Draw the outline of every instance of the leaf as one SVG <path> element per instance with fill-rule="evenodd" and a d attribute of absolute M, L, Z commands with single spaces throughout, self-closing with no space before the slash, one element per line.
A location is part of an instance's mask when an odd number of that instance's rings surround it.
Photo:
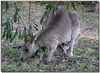
<path fill-rule="evenodd" d="M 11 37 L 9 27 L 6 31 L 6 38 L 7 40 Z"/>
<path fill-rule="evenodd" d="M 32 25 L 30 23 L 29 28 L 31 32 L 32 29 Z"/>
<path fill-rule="evenodd" d="M 53 7 L 53 3 L 51 2 L 49 2 L 47 6 L 44 8 L 47 10 L 52 8 Z"/>
<path fill-rule="evenodd" d="M 15 13 L 13 16 L 14 22 L 16 22 L 17 21 L 19 9 L 17 7 Z"/>
<path fill-rule="evenodd" d="M 14 14 L 14 18 L 13 16 L 14 22 L 16 22 L 17 16 L 16 18 L 16 14 Z"/>
<path fill-rule="evenodd" d="M 44 17 L 43 15 L 40 21 L 41 26 L 42 25 Z"/>
<path fill-rule="evenodd" d="M 26 33 L 25 35 L 24 42 L 27 40 L 28 35 Z"/>
<path fill-rule="evenodd" d="M 68 10 L 70 6 L 70 2 L 69 1 L 66 5 L 66 6 Z"/>
<path fill-rule="evenodd" d="M 13 32 L 13 25 L 12 23 L 11 29 Z"/>
<path fill-rule="evenodd" d="M 4 34 L 6 35 L 6 40 L 8 40 L 8 36 L 9 38 L 8 33 Z"/>
<path fill-rule="evenodd" d="M 76 7 L 75 2 L 71 2 L 74 9 L 77 10 Z"/>
<path fill-rule="evenodd" d="M 53 10 L 54 8 L 54 15 L 57 16 L 57 8 L 58 10 L 57 6 L 54 6 Z"/>
<path fill-rule="evenodd" d="M 40 22 L 41 26 L 42 25 L 45 15 L 46 17 L 49 13 L 49 11 L 45 10 L 44 14 L 41 19 Z"/>
<path fill-rule="evenodd" d="M 42 17 L 40 21 L 41 26 L 43 22 L 45 16 L 48 15 L 53 7 L 53 3 L 51 2 L 50 1 L 46 7 L 45 6 L 45 11 L 43 16 Z"/>
<path fill-rule="evenodd" d="M 32 29 L 32 25 L 30 23 L 28 33 L 30 36 Z"/>
<path fill-rule="evenodd" d="M 9 6 L 8 2 L 6 2 L 6 10 L 8 10 Z"/>
<path fill-rule="evenodd" d="M 9 8 L 9 5 L 7 1 L 6 2 L 2 1 L 4 2 L 1 2 L 1 8 L 6 10 L 6 12 Z"/>
<path fill-rule="evenodd" d="M 7 31 L 6 31 L 8 27 L 8 21 L 7 22 L 5 22 L 2 24 L 2 27 L 4 27 L 3 38 L 7 35 Z M 5 26 L 5 27 L 4 26 Z"/>
<path fill-rule="evenodd" d="M 12 39 L 12 34 L 13 36 L 11 26 L 9 20 L 7 24 L 8 25 L 7 28 L 7 32 L 9 36 L 9 37 L 7 38 Z"/>
<path fill-rule="evenodd" d="M 10 22 L 8 20 L 5 27 L 6 35 L 5 33 L 7 41 L 9 37 L 10 39 L 11 35 L 10 32 L 11 34 L 10 26 Z"/>
<path fill-rule="evenodd" d="M 24 28 L 21 39 L 23 39 L 26 35 L 26 27 L 24 27 Z"/>
<path fill-rule="evenodd" d="M 19 34 L 18 38 L 21 39 L 21 31 L 19 31 Z"/>
<path fill-rule="evenodd" d="M 15 11 L 15 13 L 13 17 L 15 23 L 17 20 L 17 13 Z"/>
<path fill-rule="evenodd" d="M 7 25 L 7 22 L 5 22 L 2 24 L 2 28 L 3 27 Z"/>
<path fill-rule="evenodd" d="M 6 5 L 5 2 L 2 1 L 1 3 L 1 7 L 2 9 L 6 9 Z"/>
<path fill-rule="evenodd" d="M 18 29 L 17 27 L 15 34 L 14 34 L 12 39 L 9 41 L 11 42 L 15 39 L 18 33 Z"/>
<path fill-rule="evenodd" d="M 6 32 L 8 33 L 8 38 L 12 37 L 11 36 L 10 31 Z"/>

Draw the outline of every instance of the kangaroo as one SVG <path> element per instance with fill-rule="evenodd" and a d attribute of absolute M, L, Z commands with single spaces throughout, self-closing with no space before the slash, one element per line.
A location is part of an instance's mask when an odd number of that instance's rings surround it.
<path fill-rule="evenodd" d="M 26 42 L 24 43 L 22 48 L 21 51 L 20 58 L 23 59 L 21 58 L 26 58 L 32 56 L 32 54 L 34 54 L 37 49 L 37 45 L 39 45 L 44 46 L 48 48 L 49 52 L 47 59 L 48 63 L 49 62 L 52 60 L 54 52 L 56 51 L 58 45 L 62 44 L 63 43 L 67 44 L 70 40 L 70 44 L 66 46 L 63 47 L 64 52 L 66 55 L 66 50 L 68 50 L 67 56 L 68 55 L 69 57 L 73 56 L 73 49 L 75 41 L 76 38 L 79 32 L 80 28 L 80 22 L 78 14 L 75 12 L 70 11 L 65 9 L 61 7 L 58 7 L 57 12 L 56 14 L 58 15 L 55 16 L 52 9 L 51 11 L 47 17 L 46 18 L 43 30 L 42 30 Z"/>

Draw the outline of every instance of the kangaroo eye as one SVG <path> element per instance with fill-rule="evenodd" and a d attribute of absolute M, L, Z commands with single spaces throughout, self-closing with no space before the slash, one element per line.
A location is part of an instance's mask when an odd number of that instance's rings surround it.
<path fill-rule="evenodd" d="M 25 48 L 25 52 L 28 52 L 30 50 L 26 49 Z"/>

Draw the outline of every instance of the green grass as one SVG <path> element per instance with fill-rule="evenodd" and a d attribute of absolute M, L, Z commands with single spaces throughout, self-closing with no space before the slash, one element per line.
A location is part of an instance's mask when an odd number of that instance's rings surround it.
<path fill-rule="evenodd" d="M 91 47 L 87 45 L 87 43 L 89 43 L 87 38 L 83 38 L 83 37 L 79 39 L 80 43 L 81 44 L 85 44 L 82 46 L 86 45 L 88 47 L 84 49 L 83 49 L 75 47 L 74 52 L 74 54 L 78 56 L 82 56 L 84 58 L 68 58 L 64 59 L 64 58 L 62 59 L 61 57 L 61 60 L 59 59 L 61 56 L 62 52 L 58 51 L 55 54 L 55 56 L 56 60 L 48 64 L 46 64 L 45 65 L 44 60 L 40 62 L 38 58 L 28 58 L 27 60 L 23 61 L 22 62 L 19 58 L 19 54 L 18 56 L 19 49 L 15 48 L 17 49 L 7 48 L 2 48 L 2 58 L 1 63 L 2 61 L 1 66 L 1 70 L 4 72 L 8 71 L 9 72 L 13 71 L 14 72 L 38 72 L 42 71 L 45 72 L 43 71 L 48 72 L 55 72 L 62 71 L 62 72 L 66 71 L 70 72 L 69 71 L 81 72 L 80 71 L 82 72 L 95 71 L 93 72 L 98 71 L 98 65 L 99 55 L 98 51 L 92 48 L 91 49 L 92 45 L 91 46 Z M 94 65 L 95 60 L 96 62 Z M 59 54 L 60 52 L 61 54 Z"/>

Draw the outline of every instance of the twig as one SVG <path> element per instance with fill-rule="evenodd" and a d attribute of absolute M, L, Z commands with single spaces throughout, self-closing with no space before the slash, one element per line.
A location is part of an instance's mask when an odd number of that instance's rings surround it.
<path fill-rule="evenodd" d="M 31 5 L 31 1 L 29 1 L 29 26 L 30 24 L 30 11 Z"/>

